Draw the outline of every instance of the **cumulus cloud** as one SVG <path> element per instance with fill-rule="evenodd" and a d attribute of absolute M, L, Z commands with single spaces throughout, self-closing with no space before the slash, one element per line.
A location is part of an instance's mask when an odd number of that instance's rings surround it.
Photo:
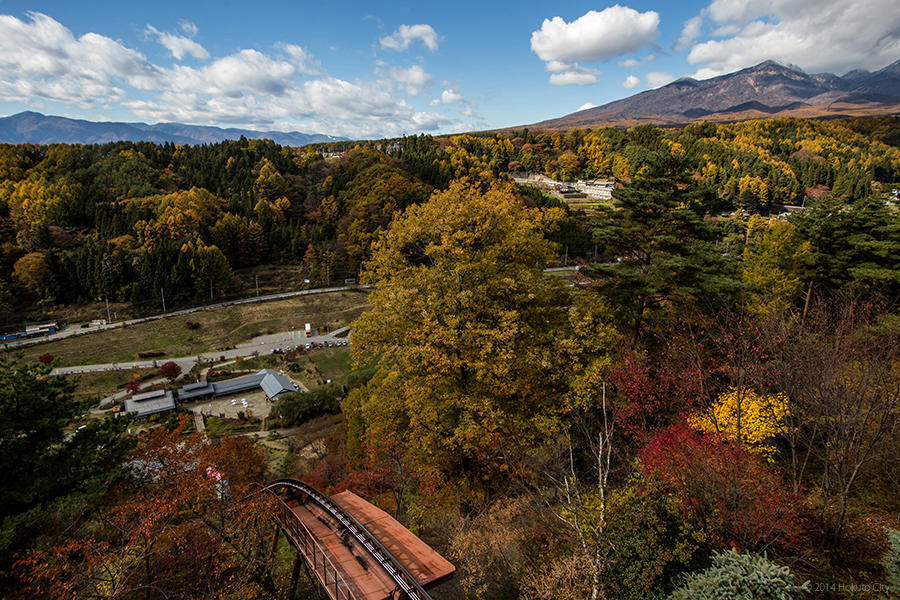
<path fill-rule="evenodd" d="M 414 96 L 418 96 L 430 86 L 432 82 L 431 76 L 419 65 L 415 65 L 406 69 L 402 68 L 395 68 L 390 71 L 391 78 L 408 94 Z"/>
<path fill-rule="evenodd" d="M 748 67 L 768 59 L 773 59 L 786 64 L 795 64 L 810 72 L 826 71 L 840 73 L 856 68 L 877 69 L 900 57 L 900 14 L 894 0 L 821 0 L 813 6 L 802 0 L 761 0 L 757 2 L 745 2 L 741 0 L 715 0 L 685 25 L 680 41 L 684 47 L 691 46 L 687 61 L 698 66 L 697 77 L 708 77 Z M 713 35 L 724 38 L 698 41 L 703 25 L 708 23 L 713 30 Z"/>
<path fill-rule="evenodd" d="M 546 70 L 552 73 L 548 81 L 553 85 L 591 85 L 597 83 L 600 71 L 576 64 L 569 64 L 561 61 L 551 60 L 545 64 Z"/>
<path fill-rule="evenodd" d="M 454 89 L 445 89 L 438 98 L 433 99 L 430 103 L 431 106 L 438 106 L 443 104 L 464 103 L 466 102 L 461 93 Z"/>
<path fill-rule="evenodd" d="M 640 78 L 634 75 L 630 75 L 622 82 L 622 86 L 627 89 L 631 89 L 637 87 L 641 82 Z"/>
<path fill-rule="evenodd" d="M 587 110 L 591 108 L 594 108 L 598 105 L 594 105 L 596 104 L 590 102 L 586 102 L 577 109 L 576 112 Z"/>
<path fill-rule="evenodd" d="M 653 42 L 658 33 L 659 15 L 655 11 L 639 12 L 629 7 L 615 5 L 598 12 L 592 10 L 570 23 L 558 16 L 544 20 L 540 29 L 532 32 L 530 49 L 547 63 L 546 68 L 551 72 L 550 83 L 556 85 L 588 85 L 596 82 L 598 73 L 579 65 L 579 62 L 592 62 L 605 60 L 635 51 Z"/>
<path fill-rule="evenodd" d="M 407 50 L 412 43 L 418 39 L 432 52 L 438 50 L 438 37 L 436 32 L 430 25 L 426 24 L 407 25 L 401 24 L 397 30 L 392 34 L 384 37 L 380 39 L 380 45 L 384 48 L 400 51 Z"/>
<path fill-rule="evenodd" d="M 599 12 L 592 10 L 569 24 L 558 16 L 551 19 L 545 19 L 540 30 L 534 31 L 531 38 L 531 49 L 543 60 L 548 61 L 555 60 L 567 62 L 604 60 L 636 50 L 650 43 L 656 38 L 660 15 L 654 11 L 640 13 L 632 8 L 616 5 Z"/>
<path fill-rule="evenodd" d="M 187 37 L 160 31 L 149 24 L 145 30 L 147 34 L 157 37 L 159 43 L 165 47 L 175 59 L 180 60 L 189 55 L 199 59 L 206 59 L 210 57 L 208 52 L 202 45 Z M 195 34 L 197 30 L 191 23 L 192 27 L 188 29 Z"/>
<path fill-rule="evenodd" d="M 457 122 L 439 112 L 418 111 L 391 86 L 380 80 L 347 80 L 319 73 L 316 59 L 299 45 L 279 44 L 272 53 L 248 48 L 214 59 L 204 59 L 188 46 L 169 48 L 174 57 L 195 56 L 202 64 L 165 67 L 152 63 L 143 54 L 105 36 L 90 32 L 76 38 L 69 29 L 46 15 L 30 12 L 24 21 L 9 15 L 0 15 L 0 100 L 33 104 L 47 100 L 89 109 L 114 104 L 131 111 L 140 121 L 164 121 L 314 131 L 354 137 L 388 136 L 447 127 Z M 398 88 L 409 95 L 430 82 L 430 77 L 419 67 L 392 72 Z M 181 31 L 190 34 L 195 28 L 182 24 Z M 147 29 L 162 41 L 163 33 Z"/>

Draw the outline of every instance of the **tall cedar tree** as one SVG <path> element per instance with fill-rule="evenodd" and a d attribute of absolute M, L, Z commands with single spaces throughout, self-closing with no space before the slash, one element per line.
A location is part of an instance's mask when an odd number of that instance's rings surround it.
<path fill-rule="evenodd" d="M 734 293 L 739 285 L 735 276 L 735 263 L 715 249 L 716 230 L 697 213 L 708 191 L 696 185 L 681 158 L 667 153 L 655 152 L 648 156 L 647 165 L 634 179 L 630 186 L 614 191 L 615 208 L 603 210 L 595 228 L 595 236 L 613 263 L 596 265 L 592 272 L 604 282 L 598 288 L 632 332 L 632 344 L 636 343 L 646 327 L 663 319 L 666 307 L 672 304 L 689 305 L 701 299 L 714 301 Z"/>

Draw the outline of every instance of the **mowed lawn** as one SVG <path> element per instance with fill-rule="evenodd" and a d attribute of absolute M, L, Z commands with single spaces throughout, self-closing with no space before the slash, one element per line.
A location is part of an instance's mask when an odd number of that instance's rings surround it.
<path fill-rule="evenodd" d="M 307 322 L 315 328 L 326 326 L 331 330 L 347 325 L 368 308 L 367 292 L 352 290 L 332 293 L 304 296 L 278 301 L 231 306 L 147 322 L 122 328 L 83 335 L 31 346 L 24 350 L 26 360 L 34 361 L 42 354 L 49 353 L 59 359 L 59 366 L 106 363 L 127 363 L 138 360 L 138 352 L 153 351 L 165 353 L 158 360 L 224 349 L 247 341 L 256 336 L 290 330 L 301 330 Z M 185 320 L 201 324 L 198 329 L 187 329 Z"/>

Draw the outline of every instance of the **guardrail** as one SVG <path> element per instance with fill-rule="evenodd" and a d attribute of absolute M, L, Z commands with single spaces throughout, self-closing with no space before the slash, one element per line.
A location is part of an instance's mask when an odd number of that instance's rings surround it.
<path fill-rule="evenodd" d="M 276 518 L 279 524 L 296 545 L 298 550 L 302 553 L 325 590 L 333 600 L 359 600 L 358 596 L 354 593 L 340 571 L 332 562 L 315 537 L 293 512 L 287 504 L 281 501 L 279 513 Z"/>
<path fill-rule="evenodd" d="M 265 489 L 275 492 L 280 489 L 294 490 L 303 494 L 331 516 L 361 545 L 398 586 L 398 590 L 411 600 L 432 600 L 430 596 L 418 582 L 382 544 L 379 540 L 342 507 L 329 497 L 312 486 L 298 480 L 290 479 L 282 479 L 271 483 Z M 294 520 L 299 521 L 295 515 Z"/>

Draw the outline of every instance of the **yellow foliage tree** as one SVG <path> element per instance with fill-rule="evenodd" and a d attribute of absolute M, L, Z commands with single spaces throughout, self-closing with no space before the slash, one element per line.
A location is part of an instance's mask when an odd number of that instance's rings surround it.
<path fill-rule="evenodd" d="M 694 415 L 689 421 L 692 426 L 701 431 L 720 434 L 729 439 L 737 441 L 752 451 L 757 452 L 770 461 L 774 460 L 777 449 L 772 440 L 782 428 L 781 424 L 788 411 L 788 399 L 784 394 L 762 395 L 747 389 L 733 388 L 719 396 L 708 412 Z"/>

